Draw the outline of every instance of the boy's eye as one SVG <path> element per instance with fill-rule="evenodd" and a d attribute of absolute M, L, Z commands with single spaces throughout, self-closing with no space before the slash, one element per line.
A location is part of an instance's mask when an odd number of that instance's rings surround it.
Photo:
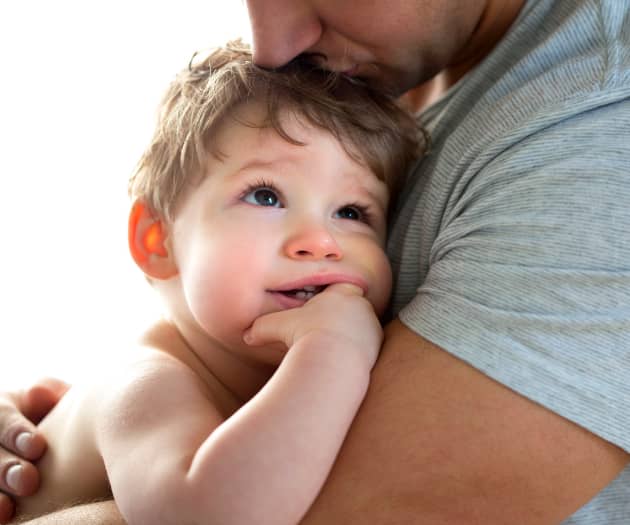
<path fill-rule="evenodd" d="M 343 219 L 359 221 L 365 221 L 366 219 L 364 211 L 360 207 L 356 206 L 346 206 L 339 209 L 336 213 L 336 217 Z"/>
<path fill-rule="evenodd" d="M 243 198 L 245 202 L 259 206 L 272 207 L 281 207 L 279 198 L 276 192 L 269 188 L 264 187 L 252 189 L 245 194 Z"/>

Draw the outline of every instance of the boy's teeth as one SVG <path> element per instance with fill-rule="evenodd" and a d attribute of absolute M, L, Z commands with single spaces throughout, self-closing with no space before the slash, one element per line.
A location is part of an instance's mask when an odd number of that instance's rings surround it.
<path fill-rule="evenodd" d="M 289 290 L 285 292 L 283 292 L 294 297 L 301 300 L 309 300 L 324 289 L 326 287 L 311 285 L 307 285 L 300 289 Z"/>

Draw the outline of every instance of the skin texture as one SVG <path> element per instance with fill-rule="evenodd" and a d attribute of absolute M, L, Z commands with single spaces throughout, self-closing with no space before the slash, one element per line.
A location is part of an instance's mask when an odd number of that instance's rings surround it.
<path fill-rule="evenodd" d="M 503 524 L 507 523 L 556 524 L 589 500 L 627 465 L 630 457 L 625 452 L 492 381 L 395 321 L 387 327 L 384 348 L 373 372 L 369 391 L 323 490 L 303 522 L 309 524 L 349 523 L 364 524 Z M 438 79 L 443 90 L 482 59 L 507 30 L 524 2 L 520 1 L 442 0 L 342 0 L 248 0 L 257 63 L 269 67 L 280 65 L 301 52 L 322 53 L 322 65 L 363 77 L 399 95 L 413 89 L 413 106 L 419 108 L 436 95 L 433 89 Z M 113 506 L 102 509 L 110 523 L 116 523 L 117 514 Z"/>

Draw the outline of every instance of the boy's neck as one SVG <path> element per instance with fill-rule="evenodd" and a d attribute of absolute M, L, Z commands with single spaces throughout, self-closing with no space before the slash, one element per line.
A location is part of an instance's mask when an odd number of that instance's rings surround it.
<path fill-rule="evenodd" d="M 228 417 L 260 390 L 272 375 L 275 368 L 247 362 L 223 348 L 217 346 L 210 349 L 207 338 L 202 342 L 194 341 L 194 335 L 185 337 L 172 321 L 160 321 L 145 333 L 144 340 L 148 346 L 155 348 L 172 356 L 184 363 L 202 379 L 221 411 Z"/>

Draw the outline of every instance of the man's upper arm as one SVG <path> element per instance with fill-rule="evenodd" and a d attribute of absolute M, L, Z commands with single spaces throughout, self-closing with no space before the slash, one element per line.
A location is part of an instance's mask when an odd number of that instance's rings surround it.
<path fill-rule="evenodd" d="M 629 461 L 627 453 L 582 428 L 508 389 L 414 333 L 396 320 L 387 328 L 385 346 L 374 372 L 370 389 L 327 483 L 305 520 L 304 524 L 335 523 L 368 523 L 375 525 L 394 523 L 452 524 L 557 523 L 569 516 L 615 478 Z"/>
<path fill-rule="evenodd" d="M 108 500 L 71 507 L 24 522 L 18 522 L 26 525 L 125 525 L 126 523 L 120 514 L 113 500 Z"/>
<path fill-rule="evenodd" d="M 348 501 L 358 492 L 355 503 L 376 524 L 379 504 L 384 509 L 382 523 L 558 523 L 587 502 L 622 470 L 630 450 L 628 387 L 629 359 L 628 288 L 630 273 L 628 148 L 627 143 L 630 104 L 626 100 L 559 121 L 510 143 L 498 142 L 452 181 L 443 169 L 414 195 L 397 226 L 394 252 L 399 278 L 395 304 L 401 320 L 388 329 L 386 345 L 372 377 L 374 381 L 331 478 L 311 516 L 332 508 L 332 494 L 344 490 Z M 575 522 L 588 523 L 628 512 L 629 468 L 607 487 L 603 495 L 579 511 Z M 449 195 L 445 208 L 433 207 L 442 195 Z M 399 512 L 388 522 L 388 512 Z"/>

